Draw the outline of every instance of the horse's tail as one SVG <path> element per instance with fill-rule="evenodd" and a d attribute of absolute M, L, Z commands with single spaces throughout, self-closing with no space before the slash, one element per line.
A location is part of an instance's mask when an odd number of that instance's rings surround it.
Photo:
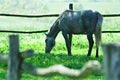
<path fill-rule="evenodd" d="M 101 31 L 102 27 L 103 17 L 99 12 L 94 12 L 96 13 L 98 18 L 97 17 L 98 20 L 96 24 L 95 36 L 96 42 L 96 47 L 98 50 L 100 43 L 101 45 Z"/>

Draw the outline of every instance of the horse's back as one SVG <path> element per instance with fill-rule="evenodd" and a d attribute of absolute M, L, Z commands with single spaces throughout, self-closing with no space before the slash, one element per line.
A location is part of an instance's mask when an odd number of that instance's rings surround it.
<path fill-rule="evenodd" d="M 76 34 L 83 33 L 84 32 L 82 19 L 81 16 L 82 12 L 81 14 L 81 11 L 77 11 L 67 10 L 65 11 L 64 11 L 61 18 L 62 20 L 61 19 L 60 24 L 63 24 L 65 29 L 66 29 L 68 33 Z M 61 27 L 63 27 L 62 25 Z"/>
<path fill-rule="evenodd" d="M 86 32 L 93 33 L 94 33 L 95 29 L 96 29 L 96 25 L 98 20 L 97 14 L 91 10 L 85 10 L 82 15 L 82 19 L 84 27 L 86 31 Z"/>
<path fill-rule="evenodd" d="M 89 32 L 93 32 L 95 28 L 97 21 L 97 15 L 95 14 L 96 13 L 91 10 L 77 11 L 69 10 L 65 10 L 67 11 L 64 11 L 61 17 L 62 21 L 61 19 L 60 24 L 63 24 L 64 26 L 65 27 L 61 26 L 62 27 L 67 30 L 68 33 L 78 34 L 82 34 L 86 33 L 87 28 Z"/>

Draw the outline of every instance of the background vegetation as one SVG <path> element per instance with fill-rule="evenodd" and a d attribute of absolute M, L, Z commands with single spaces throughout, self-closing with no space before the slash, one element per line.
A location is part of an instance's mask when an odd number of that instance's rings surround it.
<path fill-rule="evenodd" d="M 35 50 L 35 56 L 31 58 L 26 59 L 26 61 L 38 67 L 47 67 L 56 64 L 62 64 L 70 68 L 76 69 L 80 69 L 87 61 L 92 60 L 97 60 L 101 62 L 103 65 L 103 61 L 102 57 L 103 57 L 102 49 L 100 47 L 100 58 L 95 58 L 95 44 L 91 57 L 86 57 L 86 55 L 88 48 L 88 42 L 86 36 L 87 35 L 77 35 L 73 36 L 72 50 L 73 56 L 69 57 L 67 54 L 65 43 L 61 34 L 60 32 L 56 39 L 56 44 L 52 51 L 50 55 L 45 54 L 45 45 L 44 41 L 46 37 L 45 37 L 44 33 L 37 33 L 33 34 L 15 34 L 20 36 L 20 51 L 23 51 L 27 49 L 31 49 Z M 68 7 L 69 1 L 67 0 L 44 0 L 44 2 L 40 0 L 0 0 L 0 13 L 7 13 L 26 14 L 45 14 L 60 13 L 64 11 L 64 10 L 69 8 Z M 6 17 L 0 16 L 0 30 L 15 30 L 30 31 L 49 29 L 53 23 L 56 19 L 56 17 L 54 18 L 32 18 L 34 19 L 22 18 Z M 87 2 L 88 0 L 79 0 L 75 0 L 74 6 L 74 10 L 92 9 L 101 12 L 102 14 L 115 13 L 119 13 L 120 9 L 119 4 L 120 6 L 120 2 L 116 0 L 116 2 L 113 0 L 107 2 L 107 0 L 99 1 L 101 0 L 90 0 L 92 2 L 88 3 Z M 120 19 L 119 17 L 117 18 L 104 18 L 104 20 L 102 30 L 120 30 Z M 9 42 L 8 36 L 14 33 L 0 33 L 0 53 L 8 54 L 9 52 L 9 47 L 8 40 Z M 27 73 L 28 72 L 23 72 L 22 79 L 23 80 L 70 80 L 64 76 L 56 76 L 48 78 L 38 77 L 33 76 Z M 113 42 L 117 41 L 118 43 L 120 40 L 119 36 L 120 37 L 119 33 L 115 34 L 111 33 L 104 33 L 106 34 L 102 34 L 102 42 L 105 43 Z M 84 80 L 103 80 L 104 76 L 103 77 L 103 72 L 96 72 Z M 0 80 L 5 80 L 7 69 L 7 65 L 0 64 Z"/>

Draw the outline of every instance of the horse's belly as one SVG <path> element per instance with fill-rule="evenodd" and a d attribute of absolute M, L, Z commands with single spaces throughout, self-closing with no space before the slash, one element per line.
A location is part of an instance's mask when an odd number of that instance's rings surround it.
<path fill-rule="evenodd" d="M 78 25 L 74 24 L 75 25 L 71 26 L 70 32 L 74 34 L 84 34 L 85 33 L 84 28 L 82 24 L 76 24 Z"/>
<path fill-rule="evenodd" d="M 74 34 L 83 34 L 85 32 L 84 29 L 83 23 L 80 15 L 77 19 L 75 16 L 75 19 L 72 19 L 71 24 L 71 32 Z"/>
<path fill-rule="evenodd" d="M 75 34 L 84 34 L 85 32 L 83 28 L 73 28 L 72 33 Z"/>

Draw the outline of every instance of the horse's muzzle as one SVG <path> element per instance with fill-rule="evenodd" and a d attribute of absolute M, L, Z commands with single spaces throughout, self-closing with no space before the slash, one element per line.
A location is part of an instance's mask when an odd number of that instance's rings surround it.
<path fill-rule="evenodd" d="M 45 47 L 45 53 L 50 53 L 51 49 L 52 48 Z"/>

